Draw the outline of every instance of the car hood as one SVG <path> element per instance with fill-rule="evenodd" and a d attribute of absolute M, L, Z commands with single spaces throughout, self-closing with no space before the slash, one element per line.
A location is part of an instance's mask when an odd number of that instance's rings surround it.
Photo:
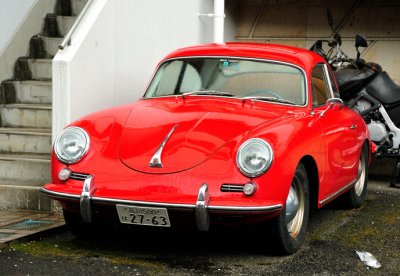
<path fill-rule="evenodd" d="M 255 127 L 263 123 L 281 117 L 277 113 L 244 105 L 241 101 L 213 100 L 202 100 L 198 99 L 182 102 L 159 100 L 141 100 L 134 107 L 128 117 L 121 135 L 119 145 L 119 156 L 121 161 L 130 168 L 141 172 L 158 174 L 179 172 L 192 168 L 207 160 L 212 154 L 231 140 L 241 135 L 245 135 Z"/>

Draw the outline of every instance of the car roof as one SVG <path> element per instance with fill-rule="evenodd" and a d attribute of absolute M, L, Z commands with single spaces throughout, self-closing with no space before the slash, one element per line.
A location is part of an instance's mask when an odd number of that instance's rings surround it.
<path fill-rule="evenodd" d="M 229 42 L 230 43 L 216 44 L 206 44 L 182 48 L 175 51 L 168 55 L 165 59 L 193 56 L 209 56 L 228 57 L 251 58 L 279 61 L 294 64 L 301 67 L 307 71 L 312 68 L 315 63 L 325 62 L 323 58 L 311 51 L 302 48 L 284 45 L 272 44 L 251 43 Z"/>

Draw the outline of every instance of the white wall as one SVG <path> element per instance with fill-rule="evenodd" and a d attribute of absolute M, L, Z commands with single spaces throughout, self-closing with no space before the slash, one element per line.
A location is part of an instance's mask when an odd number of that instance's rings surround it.
<path fill-rule="evenodd" d="M 58 52 L 53 61 L 53 136 L 68 123 L 82 116 L 97 110 L 125 103 L 132 102 L 142 96 L 145 88 L 157 64 L 166 54 L 175 49 L 195 44 L 212 42 L 213 34 L 212 18 L 200 18 L 198 13 L 213 13 L 213 0 L 170 0 L 166 1 L 154 0 L 95 0 L 72 38 L 72 45 Z M 234 40 L 234 27 L 227 27 L 228 35 L 227 40 Z"/>
<path fill-rule="evenodd" d="M 15 32 L 23 21 L 28 12 L 36 1 L 34 0 L 21 0 L 17 1 L 13 0 L 0 0 L 0 16 L 1 20 L 0 31 L 0 57 L 11 38 L 14 36 Z"/>
<path fill-rule="evenodd" d="M 138 98 L 143 94 L 146 84 L 158 62 L 168 53 L 173 50 L 182 47 L 203 42 L 212 42 L 212 19 L 208 18 L 204 20 L 196 15 L 200 12 L 212 12 L 213 6 L 213 1 L 205 0 L 188 1 L 186 0 L 172 0 L 166 1 L 152 0 L 148 0 L 144 3 L 139 0 L 117 0 L 115 12 L 117 14 L 115 27 L 116 51 L 116 68 L 118 71 L 116 78 L 115 89 L 117 93 L 116 97 L 116 102 L 128 102 Z"/>
<path fill-rule="evenodd" d="M 30 38 L 34 35 L 41 32 L 44 18 L 46 13 L 50 11 L 54 11 L 55 1 L 57 0 L 0 0 L 0 17 L 1 21 L 0 26 L 0 81 L 11 78 L 12 76 L 15 62 L 18 57 L 28 55 Z"/>
<path fill-rule="evenodd" d="M 53 101 L 52 99 L 53 110 L 52 114 L 53 118 L 53 140 L 56 133 L 68 123 L 77 118 L 89 112 L 93 111 L 98 107 L 104 107 L 109 103 L 114 102 L 114 66 L 115 62 L 113 26 L 114 24 L 114 8 L 112 0 L 97 0 L 92 2 L 92 4 L 86 15 L 75 32 L 71 39 L 71 45 L 66 47 L 57 53 L 53 60 Z"/>

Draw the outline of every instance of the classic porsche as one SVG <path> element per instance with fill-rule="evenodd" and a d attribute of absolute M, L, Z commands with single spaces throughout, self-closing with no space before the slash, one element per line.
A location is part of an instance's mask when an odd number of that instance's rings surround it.
<path fill-rule="evenodd" d="M 278 252 L 289 254 L 299 249 L 305 238 L 310 208 L 323 206 L 340 196 L 342 203 L 352 208 L 359 207 L 366 196 L 369 161 L 375 145 L 370 142 L 368 130 L 362 118 L 344 105 L 338 94 L 335 78 L 324 59 L 308 50 L 283 45 L 240 43 L 200 45 L 177 50 L 161 61 L 143 97 L 136 102 L 89 115 L 72 123 L 59 133 L 53 146 L 52 163 L 52 182 L 45 185 L 41 191 L 61 203 L 66 223 L 74 234 L 84 234 L 96 222 L 106 221 L 137 226 L 172 227 L 191 225 L 204 232 L 214 225 L 253 224 L 255 228 L 267 227 Z"/>

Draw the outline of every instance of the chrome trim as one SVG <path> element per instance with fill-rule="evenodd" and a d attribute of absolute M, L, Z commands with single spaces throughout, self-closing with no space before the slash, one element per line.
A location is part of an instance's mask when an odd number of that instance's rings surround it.
<path fill-rule="evenodd" d="M 201 231 L 205 232 L 209 230 L 210 221 L 209 218 L 208 210 L 207 210 L 210 198 L 210 196 L 208 190 L 208 186 L 205 182 L 200 188 L 198 194 L 195 211 L 196 223 L 198 230 Z"/>
<path fill-rule="evenodd" d="M 76 172 L 71 172 L 71 174 L 69 178 L 75 180 L 81 181 L 85 181 L 86 178 L 90 176 L 89 174 Z"/>
<path fill-rule="evenodd" d="M 347 185 L 334 193 L 330 195 L 324 199 L 319 202 L 321 206 L 322 205 L 323 205 L 332 199 L 336 197 L 345 191 L 353 186 L 354 186 L 357 181 L 357 180 L 353 182 L 352 183 Z"/>
<path fill-rule="evenodd" d="M 288 221 L 291 222 L 295 217 L 300 207 L 300 201 L 297 193 L 293 185 L 290 188 L 288 198 L 287 196 L 286 205 L 286 216 Z"/>
<path fill-rule="evenodd" d="M 219 211 L 232 211 L 255 212 L 271 212 L 280 210 L 284 207 L 283 206 L 282 204 L 275 204 L 277 205 L 265 206 L 208 206 L 209 211 L 210 210 Z"/>
<path fill-rule="evenodd" d="M 152 202 L 138 201 L 115 199 L 109 198 L 91 197 L 91 202 L 97 202 L 115 204 L 119 204 L 119 203 L 131 205 L 137 205 L 150 206 L 170 208 L 174 208 L 195 209 L 197 205 L 191 204 L 176 204 L 168 203 Z M 249 212 L 269 212 L 278 211 L 283 208 L 282 204 L 275 204 L 277 205 L 263 206 L 212 206 L 208 205 L 207 208 L 208 210 L 217 211 L 226 211 Z M 73 199 L 78 200 L 80 199 L 80 195 L 76 195 L 56 192 L 52 191 L 42 188 L 42 192 L 56 197 Z"/>
<path fill-rule="evenodd" d="M 321 112 L 320 117 L 324 117 L 325 113 L 330 110 L 333 106 L 334 103 L 338 103 L 342 106 L 340 108 L 342 109 L 344 105 L 344 103 L 342 99 L 338 98 L 329 98 L 326 102 L 326 104 L 329 104 L 323 112 Z"/>
<path fill-rule="evenodd" d="M 324 72 L 325 78 L 328 84 L 328 90 L 329 88 L 331 98 L 335 98 L 334 92 L 333 92 L 331 80 L 329 74 L 329 70 L 327 64 L 323 63 Z"/>
<path fill-rule="evenodd" d="M 220 190 L 222 192 L 243 192 L 244 186 L 244 184 L 222 184 Z"/>
<path fill-rule="evenodd" d="M 302 72 L 305 82 L 305 91 L 306 95 L 305 96 L 306 100 L 304 105 L 296 105 L 284 103 L 270 102 L 267 103 L 273 104 L 293 106 L 302 107 L 307 107 L 309 102 L 309 94 L 308 83 L 309 83 L 306 71 L 301 67 L 295 64 L 283 61 L 272 60 L 268 59 L 256 58 L 247 57 L 233 56 L 182 56 L 180 57 L 170 58 L 162 61 L 155 70 L 153 75 L 145 90 L 146 91 L 141 98 L 143 100 L 171 97 L 182 96 L 180 95 L 170 95 L 154 97 L 145 97 L 146 93 L 152 82 L 156 73 L 161 66 L 166 62 L 176 60 L 188 59 L 195 58 L 201 58 L 228 59 L 233 58 L 239 60 L 247 60 L 273 63 L 290 66 L 298 69 Z M 243 98 L 235 97 L 227 97 L 233 99 L 237 99 L 241 101 L 243 100 Z M 212 96 L 215 97 L 220 97 L 227 98 L 226 96 Z M 258 101 L 261 102 L 266 102 L 264 101 Z"/>
<path fill-rule="evenodd" d="M 157 168 L 161 168 L 163 167 L 161 158 L 162 152 L 166 143 L 174 131 L 178 126 L 179 125 L 175 125 L 170 131 L 164 139 L 156 152 L 151 159 L 151 160 L 148 166 L 150 167 Z"/>
<path fill-rule="evenodd" d="M 193 209 L 197 206 L 193 204 L 180 204 L 164 203 L 156 202 L 138 201 L 130 200 L 116 199 L 108 198 L 92 197 L 92 201 L 115 204 L 120 204 L 118 203 L 126 204 L 137 205 L 150 206 L 172 208 L 184 208 Z"/>
<path fill-rule="evenodd" d="M 59 197 L 63 198 L 74 199 L 79 200 L 80 199 L 80 195 L 76 195 L 64 193 L 56 192 L 49 190 L 48 190 L 43 187 L 40 190 L 40 192 L 47 194 L 51 196 Z"/>
<path fill-rule="evenodd" d="M 93 176 L 88 176 L 85 180 L 83 186 L 82 193 L 80 199 L 80 211 L 82 219 L 85 223 L 91 223 L 92 221 L 91 200 L 93 194 L 96 188 L 95 187 L 93 180 Z"/>

